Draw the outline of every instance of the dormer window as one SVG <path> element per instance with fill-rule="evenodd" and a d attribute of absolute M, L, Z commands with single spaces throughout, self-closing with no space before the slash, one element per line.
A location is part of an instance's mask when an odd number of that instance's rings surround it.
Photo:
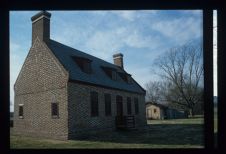
<path fill-rule="evenodd" d="M 73 56 L 72 59 L 73 57 L 73 59 L 83 72 L 88 73 L 88 74 L 92 73 L 92 69 L 91 64 L 92 60 L 82 57 Z"/>
<path fill-rule="evenodd" d="M 130 74 L 120 72 L 119 74 L 120 76 L 126 83 L 131 84 L 132 83 L 132 79 Z"/>
<path fill-rule="evenodd" d="M 132 84 L 132 77 L 129 75 L 127 75 L 127 82 L 128 84 Z"/>
<path fill-rule="evenodd" d="M 113 80 L 117 80 L 117 73 L 115 68 L 107 67 L 102 66 L 102 68 L 107 75 Z"/>
<path fill-rule="evenodd" d="M 112 80 L 117 80 L 117 75 L 116 71 L 113 70 L 111 73 L 111 76 Z"/>
<path fill-rule="evenodd" d="M 86 73 L 91 73 L 92 72 L 91 69 L 91 62 L 83 62 L 83 66 L 82 70 Z"/>

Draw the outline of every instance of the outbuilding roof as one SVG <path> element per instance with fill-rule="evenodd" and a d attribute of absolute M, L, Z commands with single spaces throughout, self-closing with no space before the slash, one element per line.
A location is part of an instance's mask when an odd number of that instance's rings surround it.
<path fill-rule="evenodd" d="M 153 105 L 157 106 L 164 109 L 168 108 L 168 106 L 164 104 L 154 103 L 150 102 L 146 102 L 146 106 Z"/>

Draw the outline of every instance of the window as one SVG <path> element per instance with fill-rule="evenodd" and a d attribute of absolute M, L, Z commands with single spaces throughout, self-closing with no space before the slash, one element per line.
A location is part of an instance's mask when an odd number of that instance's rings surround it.
<path fill-rule="evenodd" d="M 96 92 L 91 92 L 91 116 L 98 116 L 98 93 Z"/>
<path fill-rule="evenodd" d="M 154 113 L 158 112 L 156 111 L 158 110 L 154 109 Z"/>
<path fill-rule="evenodd" d="M 58 103 L 52 103 L 51 106 L 52 114 L 52 118 L 59 118 L 59 110 Z"/>
<path fill-rule="evenodd" d="M 83 72 L 87 73 L 91 73 L 91 62 L 85 61 L 83 63 L 83 69 L 82 67 L 83 71 Z"/>
<path fill-rule="evenodd" d="M 19 118 L 22 118 L 20 119 L 24 118 L 23 115 L 23 104 L 19 104 Z"/>
<path fill-rule="evenodd" d="M 135 110 L 135 114 L 139 114 L 139 107 L 138 102 L 138 98 L 134 98 Z"/>
<path fill-rule="evenodd" d="M 82 57 L 73 56 L 72 59 L 73 57 L 73 59 L 83 72 L 88 73 L 88 74 L 92 73 L 92 71 L 91 64 L 92 60 Z"/>
<path fill-rule="evenodd" d="M 117 80 L 117 75 L 116 71 L 112 71 L 111 76 L 112 74 L 112 80 Z"/>
<path fill-rule="evenodd" d="M 127 114 L 130 115 L 131 115 L 131 98 L 129 97 L 127 97 Z"/>
<path fill-rule="evenodd" d="M 109 79 L 110 78 L 113 80 L 117 80 L 117 70 L 115 68 L 102 66 L 102 68 L 106 74 L 108 77 L 109 75 Z"/>
<path fill-rule="evenodd" d="M 132 84 L 132 80 L 131 76 L 127 76 L 127 82 L 128 84 Z"/>
<path fill-rule="evenodd" d="M 123 100 L 122 96 L 117 95 L 116 98 L 116 110 L 117 116 L 123 116 Z"/>
<path fill-rule="evenodd" d="M 118 73 L 120 76 L 126 83 L 131 84 L 132 84 L 132 82 L 131 75 L 127 73 L 123 73 L 122 72 Z"/>
<path fill-rule="evenodd" d="M 111 114 L 111 96 L 112 95 L 108 94 L 103 95 L 105 96 L 105 114 L 106 116 L 110 116 Z"/>

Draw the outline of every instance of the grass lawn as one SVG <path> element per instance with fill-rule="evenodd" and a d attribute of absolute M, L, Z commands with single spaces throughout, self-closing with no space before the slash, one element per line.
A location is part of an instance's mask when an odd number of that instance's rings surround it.
<path fill-rule="evenodd" d="M 22 148 L 37 149 L 52 149 L 77 148 L 81 149 L 94 148 L 130 148 L 203 148 L 204 143 L 203 124 L 203 118 L 195 118 L 191 119 L 187 119 L 165 120 L 154 120 L 148 121 L 148 128 L 142 131 L 117 131 L 109 133 L 110 132 L 103 132 L 98 134 L 92 134 L 88 137 L 75 140 L 62 141 L 46 139 L 27 137 L 15 135 L 11 133 L 10 140 L 10 147 L 14 149 Z"/>
<path fill-rule="evenodd" d="M 201 125 L 199 124 L 204 124 L 204 118 L 200 117 L 201 118 L 197 117 L 199 118 L 194 117 L 196 118 L 181 119 L 174 119 L 158 120 L 150 120 L 149 119 L 148 124 L 174 124 L 187 125 L 192 124 L 190 125 L 196 124 Z"/>

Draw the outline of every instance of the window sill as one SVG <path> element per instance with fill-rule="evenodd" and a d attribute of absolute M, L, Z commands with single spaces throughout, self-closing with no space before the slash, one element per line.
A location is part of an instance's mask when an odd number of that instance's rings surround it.
<path fill-rule="evenodd" d="M 52 116 L 52 119 L 59 119 L 59 116 Z"/>

